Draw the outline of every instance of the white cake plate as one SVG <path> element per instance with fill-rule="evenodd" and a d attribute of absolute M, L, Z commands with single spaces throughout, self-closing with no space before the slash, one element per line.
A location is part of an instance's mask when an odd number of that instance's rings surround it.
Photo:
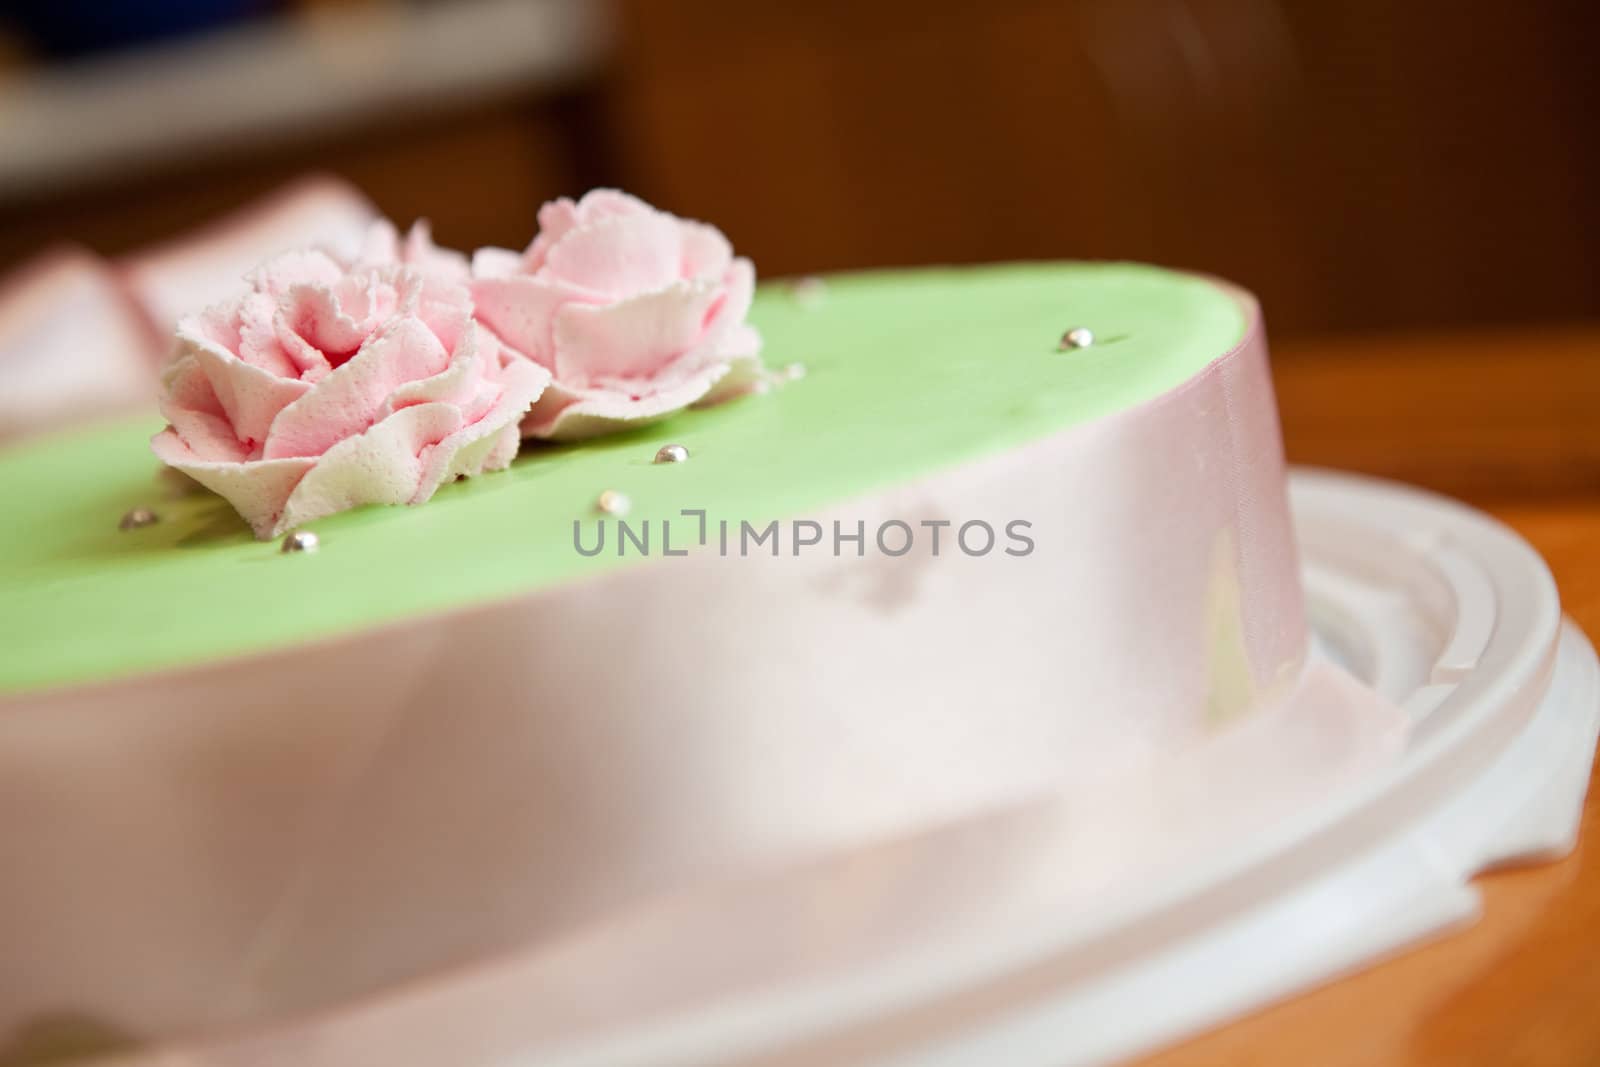
<path fill-rule="evenodd" d="M 610 941 L 637 969 L 680 968 L 697 993 L 608 1020 L 602 1028 L 541 1041 L 493 1062 L 511 1064 L 885 1063 L 974 1067 L 1113 1063 L 1189 1035 L 1352 970 L 1477 914 L 1473 876 L 1498 865 L 1558 858 L 1574 845 L 1600 721 L 1600 665 L 1584 636 L 1562 617 L 1549 569 L 1524 541 L 1489 517 L 1430 493 L 1348 475 L 1298 470 L 1291 491 L 1318 650 L 1405 710 L 1414 723 L 1400 757 L 1273 823 L 1269 831 L 1184 867 L 1181 876 L 1140 885 L 1115 907 L 1086 914 L 974 903 L 1005 892 L 1012 870 L 985 872 L 974 843 L 1006 830 L 1000 822 L 937 830 L 889 855 L 834 858 L 808 872 L 730 890 L 613 931 Z M 920 920 L 896 915 L 907 868 L 939 881 L 938 902 L 919 901 Z M 606 944 L 605 938 L 548 962 L 552 974 L 583 974 Z M 785 973 L 777 987 L 759 980 L 775 966 Z M 877 938 L 877 925 L 902 927 L 894 938 Z M 874 894 L 872 908 L 838 905 Z M 616 957 L 586 973 L 615 973 Z M 613 992 L 609 980 L 587 986 L 596 994 Z"/>
<path fill-rule="evenodd" d="M 969 1031 L 893 1058 L 893 1062 L 927 1064 L 1098 1064 L 1115 1062 L 1190 1035 L 1364 966 L 1420 939 L 1477 917 L 1480 898 L 1469 879 L 1496 866 L 1559 859 L 1575 845 L 1600 724 L 1600 665 L 1589 642 L 1571 621 L 1562 618 L 1549 570 L 1531 547 L 1499 523 L 1448 499 L 1388 482 L 1302 469 L 1291 476 L 1291 495 L 1317 649 L 1408 711 L 1416 730 L 1400 764 L 1296 823 L 1304 839 L 1327 833 L 1350 844 L 1284 879 L 1272 877 L 1273 863 L 1292 864 L 1293 844 L 1261 869 L 1258 891 L 1240 897 L 1231 915 L 1195 915 L 1159 947 L 1088 984 L 1006 1010 Z"/>

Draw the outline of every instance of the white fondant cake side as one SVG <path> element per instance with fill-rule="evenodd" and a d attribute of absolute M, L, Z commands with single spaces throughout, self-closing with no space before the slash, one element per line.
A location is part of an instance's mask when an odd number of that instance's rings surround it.
<path fill-rule="evenodd" d="M 1264 339 L 1253 311 L 1245 340 L 1181 388 L 1111 418 L 811 517 L 867 530 L 863 556 L 820 551 L 723 558 L 713 551 L 660 559 L 518 601 L 377 630 L 339 642 L 115 686 L 56 693 L 0 706 L 0 1034 L 41 1015 L 83 1014 L 145 1039 L 283 1017 L 526 943 L 638 899 L 731 871 L 759 869 L 933 823 L 1197 743 L 1295 679 L 1305 658 L 1306 632 Z M 1029 522 L 1030 554 L 965 556 L 950 538 L 966 521 Z M 950 521 L 938 557 L 923 536 L 900 558 L 879 552 L 872 534 L 886 522 Z"/>

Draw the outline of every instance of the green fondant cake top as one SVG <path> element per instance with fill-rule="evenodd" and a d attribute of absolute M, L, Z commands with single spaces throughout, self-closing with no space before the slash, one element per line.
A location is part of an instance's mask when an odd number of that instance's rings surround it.
<path fill-rule="evenodd" d="M 169 499 L 146 441 L 160 423 L 152 416 L 29 441 L 0 452 L 0 694 L 108 680 L 315 640 L 410 616 L 500 599 L 618 566 L 641 565 L 637 555 L 581 555 L 573 546 L 573 519 L 590 520 L 600 490 L 617 489 L 631 500 L 630 520 L 677 517 L 682 507 L 703 508 L 715 519 L 765 521 L 815 512 L 864 492 L 927 475 L 1137 404 L 1179 385 L 1239 341 L 1244 317 L 1233 297 L 1204 279 L 1136 265 L 1041 264 L 832 276 L 819 300 L 798 301 L 781 284 L 763 287 L 752 312 L 770 366 L 803 363 L 804 380 L 707 410 L 687 412 L 644 429 L 568 447 L 527 443 L 509 471 L 449 485 L 419 508 L 363 508 L 311 524 L 323 543 L 319 553 L 284 557 L 275 542 L 258 542 L 223 500 L 204 493 Z M 1085 350 L 1056 351 L 1064 329 L 1090 327 L 1100 342 Z M 162 522 L 119 532 L 118 518 L 141 504 L 159 511 Z M 655 465 L 651 459 L 665 443 L 681 443 L 692 453 L 688 463 Z"/>

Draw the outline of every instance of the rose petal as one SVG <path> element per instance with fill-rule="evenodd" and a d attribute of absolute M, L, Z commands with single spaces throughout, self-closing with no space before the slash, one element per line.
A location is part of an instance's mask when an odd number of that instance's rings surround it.
<path fill-rule="evenodd" d="M 550 249 L 573 229 L 606 217 L 653 213 L 655 209 L 637 198 L 618 190 L 601 188 L 589 191 L 577 204 L 565 197 L 545 203 L 538 212 L 539 232 L 521 257 L 523 269 L 530 273 L 538 271 L 545 263 Z"/>
<path fill-rule="evenodd" d="M 288 315 L 278 310 L 275 304 L 271 329 L 280 351 L 284 353 L 296 374 L 304 380 L 311 382 L 320 381 L 333 369 L 328 357 L 298 333 L 290 323 Z"/>
<path fill-rule="evenodd" d="M 679 220 L 681 248 L 680 272 L 683 277 L 716 280 L 723 278 L 733 259 L 732 246 L 722 232 L 713 226 L 699 222 Z"/>
<path fill-rule="evenodd" d="M 473 321 L 471 293 L 464 279 L 459 281 L 436 274 L 425 275 L 417 292 L 414 312 L 432 331 L 446 349 L 455 350 L 468 323 Z"/>
<path fill-rule="evenodd" d="M 501 429 L 494 435 L 492 445 L 486 453 L 483 460 L 482 473 L 496 472 L 506 469 L 519 453 L 522 436 L 519 425 L 514 423 Z"/>
<path fill-rule="evenodd" d="M 390 395 L 404 383 L 434 376 L 446 368 L 450 357 L 433 333 L 418 318 L 401 318 L 362 347 L 353 358 L 335 369 L 311 391 L 284 409 L 275 421 L 265 443 L 265 457 L 320 455 L 343 439 L 362 432 L 381 416 Z"/>
<path fill-rule="evenodd" d="M 609 216 L 571 231 L 550 248 L 540 275 L 617 298 L 660 288 L 680 279 L 682 248 L 678 221 L 666 214 L 655 212 L 644 214 Z"/>
<path fill-rule="evenodd" d="M 250 450 L 237 438 L 211 383 L 193 353 L 179 355 L 164 371 L 160 410 L 182 442 L 200 458 L 223 462 L 239 462 L 248 458 Z"/>
<path fill-rule="evenodd" d="M 470 346 L 455 356 L 450 367 L 438 375 L 399 386 L 388 398 L 383 415 L 417 403 L 440 402 L 451 403 L 461 409 L 467 422 L 473 423 L 492 415 L 509 386 L 526 393 L 518 410 L 501 421 L 515 421 L 545 387 L 550 378 L 549 372 L 528 360 L 518 359 L 504 368 L 492 352 L 487 359 L 481 352 L 473 353 Z"/>
<path fill-rule="evenodd" d="M 662 371 L 702 339 L 706 317 L 720 293 L 720 287 L 701 282 L 679 281 L 660 289 L 602 306 L 568 304 L 557 311 L 555 319 L 555 376 L 573 389 L 591 386 L 601 379 L 634 379 L 642 382 L 636 392 L 649 392 L 648 380 Z"/>
<path fill-rule="evenodd" d="M 310 383 L 273 374 L 217 350 L 211 346 L 199 346 L 193 352 L 197 364 L 206 376 L 231 425 L 233 434 L 248 452 L 254 452 L 263 446 L 275 418 L 288 406 L 311 390 Z"/>
<path fill-rule="evenodd" d="M 176 335 L 181 339 L 186 337 L 211 342 L 229 351 L 239 352 L 241 344 L 239 308 L 226 304 L 208 308 L 197 314 L 184 316 L 179 319 L 176 328 Z"/>
<path fill-rule="evenodd" d="M 741 323 L 721 343 L 718 362 L 728 370 L 707 394 L 694 403 L 696 407 L 708 407 L 750 393 L 773 378 L 760 361 L 762 342 L 759 333 L 751 326 Z"/>
<path fill-rule="evenodd" d="M 554 321 L 556 312 L 568 303 L 591 303 L 603 298 L 545 280 L 518 276 L 505 278 L 483 278 L 473 282 L 472 293 L 478 320 L 494 332 L 498 339 L 520 354 L 549 369 L 555 365 Z"/>
<path fill-rule="evenodd" d="M 575 209 L 578 220 L 584 225 L 606 217 L 649 214 L 658 212 L 655 208 L 636 196 L 614 188 L 600 187 L 588 191 L 578 202 Z M 542 212 L 539 220 L 543 223 Z"/>
<path fill-rule="evenodd" d="M 392 222 L 384 217 L 372 222 L 365 235 L 357 260 L 358 264 L 376 264 L 398 262 L 401 258 L 401 248 L 398 230 Z"/>
<path fill-rule="evenodd" d="M 295 347 L 291 339 L 297 337 L 304 343 L 305 351 L 314 352 L 335 367 L 354 354 L 372 331 L 365 321 L 358 321 L 341 310 L 339 298 L 326 289 L 301 286 L 294 289 L 279 310 L 276 322 L 277 331 L 291 350 Z"/>
<path fill-rule="evenodd" d="M 725 297 L 716 308 L 707 324 L 706 334 L 709 339 L 717 341 L 738 326 L 745 323 L 752 305 L 755 286 L 755 273 L 753 265 L 748 259 L 741 257 L 730 262 L 722 276 Z"/>
<path fill-rule="evenodd" d="M 463 419 L 459 410 L 448 404 L 432 403 L 405 408 L 357 435 L 340 440 L 319 457 L 289 497 L 271 533 L 275 534 L 331 514 L 366 504 L 406 504 L 416 496 L 424 471 L 423 452 L 461 428 Z"/>
<path fill-rule="evenodd" d="M 516 453 L 517 423 L 549 383 L 549 372 L 528 361 L 518 361 L 503 371 L 494 403 L 481 417 L 438 443 L 424 457 L 425 469 L 412 504 L 424 503 L 440 485 L 458 478 L 504 468 Z"/>
<path fill-rule="evenodd" d="M 473 343 L 483 360 L 485 367 L 490 369 L 504 367 L 514 360 L 523 360 L 523 357 L 509 349 L 485 324 L 474 320 L 472 325 Z"/>
<path fill-rule="evenodd" d="M 562 197 L 545 203 L 538 212 L 538 232 L 522 255 L 517 269 L 531 274 L 537 272 L 544 266 L 550 249 L 569 232 L 579 225 L 577 206 L 570 198 Z"/>
<path fill-rule="evenodd" d="M 286 296 L 295 286 L 332 286 L 345 276 L 345 268 L 327 252 L 319 249 L 288 251 L 273 257 L 245 278 L 252 288 L 276 299 Z"/>
<path fill-rule="evenodd" d="M 509 277 L 522 273 L 524 254 L 497 247 L 487 246 L 478 249 L 473 254 L 471 262 L 471 270 L 474 277 L 480 279 Z"/>
<path fill-rule="evenodd" d="M 230 345 L 220 346 L 243 361 L 275 375 L 286 377 L 298 377 L 309 367 L 326 366 L 326 360 L 318 353 L 293 351 L 282 343 L 277 330 L 277 302 L 265 293 L 250 293 L 239 302 L 235 328 L 236 342 Z M 178 335 L 185 335 L 181 323 Z"/>
<path fill-rule="evenodd" d="M 202 459 L 170 427 L 152 438 L 151 446 L 158 458 L 224 498 L 251 526 L 257 538 L 267 539 L 282 531 L 280 518 L 292 493 L 315 463 L 314 459 L 304 457 L 239 463 Z"/>
<path fill-rule="evenodd" d="M 470 265 L 466 255 L 452 249 L 442 248 L 434 243 L 431 233 L 431 224 L 425 218 L 415 221 L 406 236 L 401 258 L 407 264 L 418 267 L 426 273 L 464 285 L 470 275 Z"/>
<path fill-rule="evenodd" d="M 590 438 L 649 423 L 673 414 L 704 397 L 727 370 L 722 366 L 712 366 L 670 388 L 635 397 L 617 390 L 573 390 L 554 380 L 534 405 L 522 423 L 522 436 L 559 441 L 572 441 Z"/>
<path fill-rule="evenodd" d="M 458 356 L 439 374 L 400 385 L 389 394 L 379 415 L 380 419 L 402 408 L 421 403 L 446 403 L 466 408 L 486 385 L 497 391 L 493 383 L 487 383 L 482 372 L 481 357 L 475 355 Z M 469 419 L 476 418 L 475 414 L 467 414 Z"/>
<path fill-rule="evenodd" d="M 398 302 L 393 291 L 383 292 L 381 284 L 375 277 L 346 277 L 334 286 L 295 285 L 279 306 L 279 332 L 286 327 L 337 366 L 353 355 L 388 315 L 393 314 Z"/>

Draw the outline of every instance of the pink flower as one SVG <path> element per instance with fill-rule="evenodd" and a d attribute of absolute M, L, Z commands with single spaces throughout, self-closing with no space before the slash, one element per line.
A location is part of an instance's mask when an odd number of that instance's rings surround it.
<path fill-rule="evenodd" d="M 432 242 L 430 224 L 424 219 L 418 219 L 402 239 L 392 222 L 382 218 L 369 226 L 355 266 L 380 266 L 397 263 L 417 268 L 425 277 L 438 284 L 451 283 L 467 287 L 472 279 L 467 256 L 454 250 L 441 248 Z"/>
<path fill-rule="evenodd" d="M 375 227 L 362 254 L 352 263 L 318 250 L 286 253 L 269 261 L 248 278 L 244 296 L 179 321 L 176 351 L 163 376 L 162 411 L 171 425 L 151 440 L 158 458 L 226 498 L 263 540 L 317 518 L 363 504 L 423 504 L 444 482 L 506 467 L 519 447 L 517 424 L 548 383 L 548 373 L 532 363 L 503 354 L 494 337 L 474 323 L 464 260 L 434 248 L 420 226 L 402 243 L 387 223 Z"/>
<path fill-rule="evenodd" d="M 716 402 L 749 390 L 762 380 L 759 334 L 745 321 L 754 289 L 754 269 L 747 259 L 734 257 L 729 241 L 713 226 L 677 218 L 616 190 L 595 190 L 576 203 L 564 198 L 545 204 L 539 214 L 540 232 L 523 254 L 493 248 L 480 250 L 473 260 L 473 293 L 479 319 L 507 346 L 552 373 L 552 383 L 521 425 L 526 436 L 566 440 L 588 437 L 663 417 L 689 405 Z"/>

